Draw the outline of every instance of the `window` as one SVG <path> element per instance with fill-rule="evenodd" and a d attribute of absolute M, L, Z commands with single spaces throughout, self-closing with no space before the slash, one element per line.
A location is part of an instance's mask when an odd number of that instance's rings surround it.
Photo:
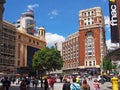
<path fill-rule="evenodd" d="M 29 39 L 29 42 L 31 42 L 31 39 Z"/>
<path fill-rule="evenodd" d="M 84 13 L 85 15 L 86 17 L 86 12 Z"/>
<path fill-rule="evenodd" d="M 88 17 L 90 14 L 90 12 L 88 12 Z"/>
<path fill-rule="evenodd" d="M 88 25 L 90 25 L 90 22 L 88 22 Z"/>
<path fill-rule="evenodd" d="M 92 66 L 92 62 L 90 60 L 89 62 L 89 66 Z"/>
<path fill-rule="evenodd" d="M 95 61 L 93 61 L 93 65 L 95 66 Z"/>
<path fill-rule="evenodd" d="M 87 65 L 87 60 L 86 62 L 86 67 Z"/>
<path fill-rule="evenodd" d="M 92 55 L 92 52 L 88 52 L 88 55 Z"/>
<path fill-rule="evenodd" d="M 93 16 L 94 12 L 94 11 L 91 12 Z"/>

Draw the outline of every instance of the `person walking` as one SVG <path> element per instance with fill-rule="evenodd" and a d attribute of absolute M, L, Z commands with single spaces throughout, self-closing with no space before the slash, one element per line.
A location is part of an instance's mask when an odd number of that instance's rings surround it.
<path fill-rule="evenodd" d="M 65 83 L 63 85 L 62 90 L 70 90 L 70 84 L 71 86 L 70 81 L 69 79 L 66 79 Z"/>
<path fill-rule="evenodd" d="M 55 82 L 51 76 L 49 80 L 50 90 L 54 90 L 54 84 Z"/>
<path fill-rule="evenodd" d="M 83 79 L 82 87 L 81 85 L 82 90 L 90 90 L 90 88 L 89 83 L 88 85 L 86 78 L 84 81 Z"/>
<path fill-rule="evenodd" d="M 71 90 L 81 90 L 81 88 L 80 84 L 76 82 L 76 78 L 73 78 L 73 84 L 70 85 Z"/>
<path fill-rule="evenodd" d="M 36 90 L 39 83 L 38 79 L 36 78 L 38 77 L 35 77 L 34 82 L 35 86 L 35 90 Z"/>
<path fill-rule="evenodd" d="M 97 80 L 98 79 L 95 79 L 93 84 L 94 86 L 94 90 L 100 90 L 100 86 Z"/>
<path fill-rule="evenodd" d="M 9 90 L 9 88 L 11 84 L 10 80 L 8 80 L 8 77 L 4 77 L 6 78 L 2 81 L 3 85 L 3 90 Z"/>
<path fill-rule="evenodd" d="M 44 84 L 44 90 L 48 90 L 48 85 L 49 87 L 47 79 L 45 79 Z"/>
<path fill-rule="evenodd" d="M 27 90 L 27 84 L 25 80 L 25 77 L 20 84 L 20 90 Z"/>

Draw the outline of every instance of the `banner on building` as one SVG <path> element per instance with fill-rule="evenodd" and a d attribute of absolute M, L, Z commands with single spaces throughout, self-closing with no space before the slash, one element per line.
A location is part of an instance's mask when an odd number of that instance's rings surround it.
<path fill-rule="evenodd" d="M 109 4 L 110 18 L 110 22 L 111 36 L 111 42 L 114 43 L 118 43 L 119 41 L 119 37 L 118 24 L 118 19 L 117 6 L 116 0 L 109 0 Z"/>

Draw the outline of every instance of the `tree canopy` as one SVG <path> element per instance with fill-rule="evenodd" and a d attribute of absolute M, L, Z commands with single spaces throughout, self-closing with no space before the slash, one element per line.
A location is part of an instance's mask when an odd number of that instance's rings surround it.
<path fill-rule="evenodd" d="M 50 48 L 46 47 L 47 48 L 44 48 L 36 52 L 33 57 L 32 62 L 32 66 L 33 68 L 38 70 L 41 69 L 46 69 L 48 71 L 56 70 L 57 69 L 61 69 L 63 65 L 63 60 L 61 54 L 60 56 L 60 51 L 57 50 L 53 47 Z"/>
<path fill-rule="evenodd" d="M 103 58 L 102 65 L 101 66 L 104 70 L 108 71 L 107 70 L 111 71 L 109 70 L 116 69 L 116 65 L 112 64 L 111 60 L 110 60 L 107 58 Z"/>

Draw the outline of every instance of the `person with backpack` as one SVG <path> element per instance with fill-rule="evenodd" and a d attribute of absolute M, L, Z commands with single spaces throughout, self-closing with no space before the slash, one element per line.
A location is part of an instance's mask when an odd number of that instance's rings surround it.
<path fill-rule="evenodd" d="M 81 87 L 82 87 L 82 90 L 90 90 L 90 88 L 89 84 L 88 84 L 86 79 L 84 79 Z"/>
<path fill-rule="evenodd" d="M 71 90 L 82 90 L 80 84 L 76 82 L 76 78 L 73 78 L 73 84 L 70 85 Z"/>

